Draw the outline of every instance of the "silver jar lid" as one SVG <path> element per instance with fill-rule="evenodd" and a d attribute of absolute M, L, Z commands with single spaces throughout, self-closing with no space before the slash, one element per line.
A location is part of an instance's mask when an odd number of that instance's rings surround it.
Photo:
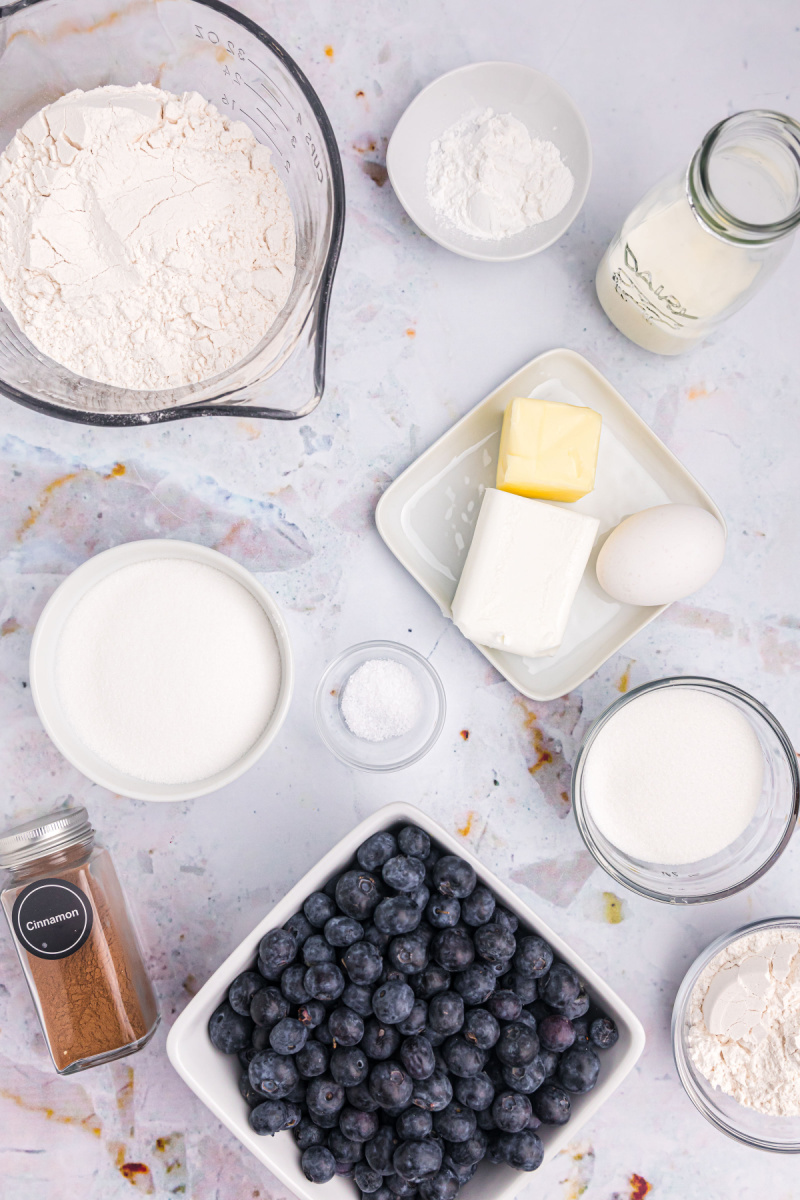
<path fill-rule="evenodd" d="M 94 835 L 87 811 L 83 806 L 58 810 L 5 831 L 0 837 L 0 867 L 13 868 L 32 862 L 39 858 L 59 850 L 91 841 Z"/>

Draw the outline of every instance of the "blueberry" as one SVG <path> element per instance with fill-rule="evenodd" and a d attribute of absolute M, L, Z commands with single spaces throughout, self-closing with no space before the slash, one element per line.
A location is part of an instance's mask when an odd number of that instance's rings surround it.
<path fill-rule="evenodd" d="M 340 1113 L 339 1124 L 340 1129 L 345 1136 L 355 1142 L 360 1143 L 367 1142 L 375 1136 L 380 1127 L 380 1120 L 375 1111 L 368 1112 L 354 1108 L 350 1106 L 345 1106 Z"/>
<path fill-rule="evenodd" d="M 299 951 L 305 941 L 313 932 L 313 927 L 308 920 L 303 912 L 299 912 L 290 917 L 284 925 L 283 929 L 292 935 Z"/>
<path fill-rule="evenodd" d="M 316 1028 L 325 1020 L 326 1012 L 325 1007 L 321 1001 L 310 999 L 299 1006 L 297 1012 L 297 1019 L 303 1023 L 310 1030 Z"/>
<path fill-rule="evenodd" d="M 343 1087 L 351 1087 L 365 1082 L 369 1074 L 369 1059 L 364 1047 L 338 1047 L 333 1050 L 330 1059 L 330 1072 L 335 1082 Z"/>
<path fill-rule="evenodd" d="M 252 1036 L 252 1048 L 257 1051 L 269 1048 L 269 1028 L 262 1026 L 255 1026 Z M 247 1063 L 248 1067 L 252 1056 L 249 1057 Z"/>
<path fill-rule="evenodd" d="M 442 929 L 454 927 L 459 923 L 461 916 L 461 903 L 457 898 L 445 896 L 437 893 L 430 897 L 425 910 L 426 918 L 435 929 Z"/>
<path fill-rule="evenodd" d="M 502 1071 L 503 1081 L 508 1088 L 526 1094 L 533 1094 L 542 1084 L 546 1076 L 546 1069 L 542 1057 L 537 1055 L 531 1062 L 523 1066 L 503 1066 Z"/>
<path fill-rule="evenodd" d="M 475 949 L 472 941 L 465 927 L 458 926 L 454 928 L 441 930 L 434 935 L 431 944 L 431 956 L 444 968 L 451 971 L 462 971 L 473 962 L 475 955 Z"/>
<path fill-rule="evenodd" d="M 573 969 L 563 962 L 555 962 L 539 985 L 539 995 L 544 1002 L 559 1011 L 563 1011 L 565 1006 L 579 997 L 581 990 L 581 986 L 579 978 Z M 576 1012 L 575 1017 L 584 1015 Z"/>
<path fill-rule="evenodd" d="M 428 1003 L 428 1025 L 433 1031 L 446 1035 L 454 1034 L 460 1030 L 464 1022 L 464 1001 L 458 993 L 451 991 L 437 993 Z"/>
<path fill-rule="evenodd" d="M 301 1118 L 305 1105 L 307 1093 L 307 1081 L 301 1077 L 284 1099 L 294 1107 L 297 1111 L 297 1122 Z M 292 1124 L 297 1123 L 293 1119 Z"/>
<path fill-rule="evenodd" d="M 434 1114 L 433 1119 L 433 1124 L 436 1134 L 450 1142 L 456 1143 L 465 1141 L 473 1135 L 476 1129 L 476 1120 L 475 1113 L 468 1107 L 454 1100 L 444 1109 Z"/>
<path fill-rule="evenodd" d="M 368 838 L 359 848 L 356 855 L 359 865 L 367 871 L 373 871 L 380 867 L 393 856 L 397 853 L 398 846 L 395 837 L 387 831 L 381 831 Z"/>
<path fill-rule="evenodd" d="M 389 859 L 383 866 L 381 872 L 384 883 L 395 890 L 402 892 L 413 892 L 422 884 L 425 878 L 425 867 L 421 860 L 401 854 Z"/>
<path fill-rule="evenodd" d="M 317 1041 L 329 1048 L 333 1048 L 333 1037 L 330 1031 L 327 1019 L 322 1021 L 314 1030 L 314 1036 Z"/>
<path fill-rule="evenodd" d="M 453 1200 L 458 1195 L 461 1185 L 458 1175 L 450 1166 L 444 1164 L 436 1174 L 422 1181 L 419 1188 L 419 1194 L 422 1200 Z"/>
<path fill-rule="evenodd" d="M 386 1186 L 390 1193 L 394 1197 L 416 1197 L 418 1193 L 416 1185 L 406 1180 L 398 1174 L 394 1172 L 387 1180 Z"/>
<path fill-rule="evenodd" d="M 588 1043 L 590 1040 L 590 1022 L 584 1017 L 572 1019 L 571 1022 L 575 1035 L 575 1043 Z"/>
<path fill-rule="evenodd" d="M 280 976 L 280 989 L 286 999 L 292 1004 L 299 1005 L 311 999 L 305 988 L 304 981 L 307 968 L 302 964 L 298 964 L 287 967 Z"/>
<path fill-rule="evenodd" d="M 351 1162 L 341 1162 L 337 1160 L 335 1163 L 335 1174 L 337 1177 L 348 1178 L 348 1179 L 353 1178 L 354 1172 L 354 1164 Z"/>
<path fill-rule="evenodd" d="M 506 909 L 497 906 L 493 918 L 495 922 L 502 925 L 509 930 L 512 934 L 517 931 L 519 924 L 518 918 Z"/>
<path fill-rule="evenodd" d="M 332 947 L 346 947 L 364 938 L 364 929 L 362 924 L 352 917 L 339 915 L 329 918 L 324 927 L 324 937 Z"/>
<path fill-rule="evenodd" d="M 346 1092 L 347 1102 L 349 1106 L 364 1112 L 374 1112 L 378 1110 L 380 1106 L 375 1102 L 370 1093 L 366 1081 L 359 1084 L 346 1087 Z"/>
<path fill-rule="evenodd" d="M 228 1002 L 233 1010 L 241 1016 L 250 1016 L 250 1005 L 253 995 L 263 987 L 264 980 L 260 973 L 253 971 L 245 971 L 234 979 L 228 990 Z"/>
<path fill-rule="evenodd" d="M 523 1070 L 528 1071 L 539 1061 L 545 1073 L 545 1078 L 549 1078 L 555 1075 L 559 1061 L 559 1055 L 554 1052 L 545 1050 L 541 1050 L 533 1064 Z M 519 1068 L 508 1070 L 520 1070 Z"/>
<path fill-rule="evenodd" d="M 270 1050 L 265 1050 L 258 1053 L 252 1060 L 248 1069 L 250 1082 L 255 1089 L 271 1099 L 284 1099 L 299 1080 L 299 1073 L 293 1059 Z"/>
<path fill-rule="evenodd" d="M 576 1045 L 561 1056 L 557 1074 L 559 1083 L 570 1092 L 583 1093 L 590 1091 L 595 1085 L 600 1069 L 600 1060 L 595 1050 L 589 1045 Z"/>
<path fill-rule="evenodd" d="M 266 978 L 272 981 L 279 979 L 285 967 L 294 962 L 297 954 L 297 944 L 292 934 L 282 929 L 268 931 L 261 940 L 259 945 L 258 968 L 261 974 Z"/>
<path fill-rule="evenodd" d="M 568 1093 L 561 1087 L 553 1083 L 544 1083 L 535 1093 L 531 1102 L 534 1113 L 544 1124 L 561 1125 L 566 1124 L 570 1116 L 570 1101 Z"/>
<path fill-rule="evenodd" d="M 471 1180 L 478 1168 L 479 1163 L 463 1164 L 459 1164 L 454 1162 L 451 1155 L 445 1154 L 443 1161 L 443 1170 L 445 1165 L 454 1173 L 459 1183 L 459 1186 L 462 1187 Z"/>
<path fill-rule="evenodd" d="M 319 1116 L 327 1118 L 335 1117 L 338 1125 L 338 1115 L 343 1107 L 345 1102 L 344 1088 L 332 1078 L 328 1077 L 313 1078 L 309 1083 L 307 1095 L 307 1105 L 309 1112 L 316 1121 Z"/>
<path fill-rule="evenodd" d="M 489 1132 L 497 1129 L 492 1116 L 490 1108 L 487 1109 L 476 1111 L 476 1118 L 478 1129 Z"/>
<path fill-rule="evenodd" d="M 391 939 L 390 935 L 382 931 L 373 923 L 363 923 L 364 933 L 364 940 L 373 945 L 383 954 L 388 948 Z"/>
<path fill-rule="evenodd" d="M 364 1023 L 362 1017 L 347 1007 L 340 1007 L 333 1011 L 329 1018 L 329 1029 L 334 1041 L 334 1046 L 355 1047 L 361 1040 L 364 1032 Z"/>
<path fill-rule="evenodd" d="M 414 1088 L 414 1082 L 399 1062 L 391 1060 L 377 1062 L 370 1071 L 368 1085 L 373 1098 L 383 1107 L 394 1107 L 405 1106 L 410 1102 Z"/>
<path fill-rule="evenodd" d="M 495 1048 L 496 1055 L 502 1064 L 509 1066 L 524 1066 L 533 1061 L 539 1050 L 538 1038 L 535 1032 L 526 1025 L 519 1022 L 513 1022 L 503 1028 Z"/>
<path fill-rule="evenodd" d="M 405 1020 L 410 1014 L 414 1006 L 415 998 L 412 988 L 406 982 L 390 981 L 378 987 L 375 991 L 372 998 L 374 1016 L 382 1023 L 396 1025 Z"/>
<path fill-rule="evenodd" d="M 356 943 L 347 948 L 342 958 L 343 966 L 352 982 L 362 986 L 366 986 L 375 982 L 379 977 L 383 968 L 383 959 L 380 951 L 368 941 L 364 940 Z"/>
<path fill-rule="evenodd" d="M 448 1038 L 443 1045 L 442 1053 L 451 1074 L 464 1078 L 475 1075 L 483 1069 L 486 1059 L 486 1053 L 478 1047 L 465 1040 L 462 1035 L 455 1035 Z"/>
<path fill-rule="evenodd" d="M 426 1110 L 411 1105 L 400 1114 L 395 1123 L 396 1134 L 402 1140 L 420 1140 L 427 1137 L 431 1133 L 433 1122 L 431 1113 Z"/>
<path fill-rule="evenodd" d="M 308 968 L 304 977 L 304 985 L 310 997 L 324 1001 L 336 1000 L 342 994 L 345 984 L 345 979 L 340 969 L 334 963 L 324 963 Z"/>
<path fill-rule="evenodd" d="M 317 929 L 323 928 L 327 921 L 336 914 L 336 905 L 333 898 L 325 893 L 319 891 L 311 894 L 304 903 L 303 912 L 310 924 Z"/>
<path fill-rule="evenodd" d="M 251 1044 L 237 1052 L 237 1057 L 244 1070 L 247 1070 L 250 1062 L 259 1049 L 253 1045 L 251 1040 Z"/>
<path fill-rule="evenodd" d="M 420 998 L 428 1000 L 437 993 L 449 989 L 451 982 L 451 973 L 436 963 L 431 963 L 410 981 L 416 995 Z"/>
<path fill-rule="evenodd" d="M 270 1033 L 270 1045 L 275 1052 L 282 1055 L 293 1055 L 302 1050 L 306 1043 L 308 1035 L 308 1030 L 306 1026 L 296 1019 L 286 1017 L 279 1021 L 272 1029 Z"/>
<path fill-rule="evenodd" d="M 263 1102 L 264 1098 L 250 1083 L 248 1070 L 246 1068 L 239 1078 L 239 1089 L 242 1096 L 251 1108 L 259 1105 Z"/>
<path fill-rule="evenodd" d="M 541 1165 L 544 1154 L 544 1148 L 541 1140 L 535 1132 L 527 1129 L 516 1133 L 499 1134 L 497 1140 L 504 1162 L 518 1170 L 533 1171 Z"/>
<path fill-rule="evenodd" d="M 445 855 L 437 861 L 433 869 L 432 876 L 433 882 L 438 891 L 443 895 L 463 899 L 469 896 L 475 888 L 477 882 L 475 872 L 467 862 L 459 857 L 452 855 Z"/>
<path fill-rule="evenodd" d="M 360 1143 L 352 1141 L 342 1132 L 341 1127 L 331 1129 L 327 1139 L 327 1144 L 337 1162 L 343 1162 L 354 1163 L 363 1158 L 363 1147 Z"/>
<path fill-rule="evenodd" d="M 310 1040 L 297 1054 L 295 1060 L 298 1072 L 302 1078 L 308 1079 L 323 1075 L 328 1069 L 330 1056 L 327 1047 L 315 1040 Z"/>
<path fill-rule="evenodd" d="M 416 1081 L 427 1079 L 433 1074 L 435 1067 L 435 1059 L 433 1049 L 428 1038 L 422 1035 L 413 1035 L 406 1038 L 400 1045 L 398 1057 L 409 1075 Z"/>
<path fill-rule="evenodd" d="M 313 1145 L 324 1145 L 327 1139 L 325 1131 L 314 1123 L 310 1118 L 304 1116 L 292 1131 L 297 1145 L 301 1152 Z"/>
<path fill-rule="evenodd" d="M 402 895 L 385 898 L 377 905 L 373 915 L 374 923 L 381 932 L 394 936 L 410 932 L 417 928 L 422 916 L 422 910 L 409 897 Z"/>
<path fill-rule="evenodd" d="M 208 1021 L 208 1031 L 210 1039 L 215 1048 L 225 1054 L 233 1054 L 249 1046 L 253 1031 L 253 1021 L 248 1017 L 235 1012 L 228 1002 L 223 1002 L 214 1012 Z"/>
<path fill-rule="evenodd" d="M 496 1044 L 500 1033 L 500 1026 L 495 1017 L 484 1008 L 472 1008 L 466 1013 L 462 1032 L 467 1041 L 485 1050 L 489 1049 Z"/>
<path fill-rule="evenodd" d="M 600 1049 L 608 1049 L 618 1042 L 619 1033 L 615 1022 L 606 1016 L 593 1020 L 590 1027 L 590 1039 L 594 1046 Z"/>
<path fill-rule="evenodd" d="M 404 827 L 397 836 L 397 843 L 402 853 L 424 860 L 428 857 L 431 851 L 431 843 L 428 834 L 418 827 L 413 825 Z"/>
<path fill-rule="evenodd" d="M 486 1007 L 491 1014 L 499 1020 L 508 1021 L 517 1021 L 522 1011 L 522 1004 L 519 998 L 512 990 L 497 990 L 486 1002 Z"/>
<path fill-rule="evenodd" d="M 442 1111 L 453 1099 L 453 1089 L 447 1074 L 442 1070 L 436 1069 L 431 1076 L 424 1079 L 415 1081 L 411 1101 L 414 1106 L 426 1109 L 432 1112 Z"/>
<path fill-rule="evenodd" d="M 454 1085 L 454 1094 L 457 1101 L 476 1112 L 482 1111 L 490 1107 L 495 1095 L 495 1088 L 488 1076 L 481 1070 L 476 1075 L 466 1078 L 456 1078 Z"/>
<path fill-rule="evenodd" d="M 478 885 L 469 896 L 465 898 L 461 907 L 462 918 L 465 924 L 472 927 L 476 927 L 485 925 L 492 921 L 496 906 L 495 898 L 487 888 Z"/>
<path fill-rule="evenodd" d="M 526 1009 L 522 1009 L 519 1015 L 516 1019 L 519 1023 L 525 1024 L 535 1032 L 538 1030 L 538 1022 L 532 1013 Z"/>
<path fill-rule="evenodd" d="M 557 1014 L 551 1014 L 538 1023 L 538 1032 L 541 1045 L 546 1050 L 558 1053 L 562 1053 L 570 1048 L 575 1040 L 575 1032 L 571 1023 L 567 1017 Z"/>
<path fill-rule="evenodd" d="M 418 929 L 414 932 L 396 937 L 391 942 L 388 949 L 388 958 L 393 967 L 405 974 L 417 974 L 428 965 L 428 948 L 429 940 L 424 933 Z"/>
<path fill-rule="evenodd" d="M 427 1025 L 427 1016 L 428 1006 L 425 1000 L 415 999 L 411 1012 L 408 1017 L 397 1025 L 398 1032 L 404 1037 L 408 1037 L 423 1033 L 426 1029 Z"/>
<path fill-rule="evenodd" d="M 454 987 L 462 997 L 467 1005 L 473 1006 L 484 1004 L 494 992 L 496 983 L 496 978 L 491 968 L 485 963 L 474 963 L 458 973 L 453 982 Z"/>
<path fill-rule="evenodd" d="M 424 882 L 412 891 L 405 893 L 408 896 L 423 914 L 430 899 L 431 893 L 430 889 Z"/>
<path fill-rule="evenodd" d="M 341 999 L 342 1003 L 362 1017 L 368 1017 L 372 1012 L 372 988 L 352 983 L 348 983 L 343 991 Z"/>
<path fill-rule="evenodd" d="M 370 1059 L 383 1060 L 392 1057 L 397 1050 L 401 1042 L 401 1035 L 395 1026 L 381 1022 L 374 1017 L 365 1021 L 365 1031 L 360 1044 Z"/>
<path fill-rule="evenodd" d="M 353 870 L 344 873 L 337 882 L 335 894 L 336 903 L 345 915 L 360 920 L 369 918 L 381 899 L 381 892 L 376 876 L 365 870 Z"/>
<path fill-rule="evenodd" d="M 515 992 L 523 1005 L 531 1004 L 538 999 L 538 987 L 537 980 L 531 976 L 524 976 L 516 970 L 512 970 L 504 979 L 504 987 Z"/>
<path fill-rule="evenodd" d="M 461 1166 L 480 1162 L 485 1155 L 488 1143 L 488 1139 L 485 1132 L 477 1127 L 467 1140 L 456 1143 L 450 1143 L 447 1147 L 447 1157 L 454 1166 Z"/>
<path fill-rule="evenodd" d="M 553 961 L 553 952 L 551 947 L 542 939 L 536 936 L 527 936 L 518 940 L 516 953 L 514 959 L 514 968 L 522 975 L 526 975 L 537 979 L 547 974 Z"/>
<path fill-rule="evenodd" d="M 588 995 L 582 987 L 575 999 L 566 1001 L 558 1010 L 570 1019 L 578 1019 L 586 1015 L 591 1005 Z"/>
<path fill-rule="evenodd" d="M 393 1156 L 393 1162 L 396 1173 L 409 1182 L 418 1183 L 427 1176 L 435 1174 L 441 1168 L 443 1152 L 440 1143 L 430 1140 L 401 1142 Z"/>
<path fill-rule="evenodd" d="M 526 1094 L 515 1091 L 507 1091 L 497 1095 L 492 1105 L 492 1115 L 499 1130 L 506 1133 L 516 1133 L 525 1128 L 532 1113 L 531 1103 Z"/>
<path fill-rule="evenodd" d="M 516 949 L 516 941 L 513 934 L 502 926 L 496 923 L 489 923 L 476 929 L 474 935 L 474 942 L 476 953 L 483 959 L 492 964 L 500 964 L 505 963 L 512 958 Z"/>
<path fill-rule="evenodd" d="M 392 1128 L 384 1125 L 365 1146 L 365 1157 L 370 1166 L 382 1175 L 390 1175 L 394 1173 L 392 1160 L 394 1152 L 399 1144 L 399 1140 Z"/>
<path fill-rule="evenodd" d="M 283 1100 L 267 1100 L 252 1109 L 249 1115 L 249 1122 L 254 1132 L 260 1135 L 272 1135 L 285 1128 L 289 1115 L 288 1107 Z"/>
<path fill-rule="evenodd" d="M 334 962 L 336 955 L 334 949 L 321 934 L 312 934 L 305 942 L 302 948 L 301 955 L 306 966 L 312 966 L 326 962 Z"/>
<path fill-rule="evenodd" d="M 303 1151 L 301 1158 L 301 1168 L 305 1176 L 310 1182 L 319 1184 L 327 1182 L 333 1178 L 336 1172 L 334 1156 L 326 1147 L 315 1145 Z"/>
<path fill-rule="evenodd" d="M 374 1170 L 366 1164 L 362 1162 L 358 1162 L 355 1167 L 354 1172 L 354 1178 L 355 1182 L 362 1194 L 372 1195 L 382 1186 L 383 1180 L 382 1175 Z"/>

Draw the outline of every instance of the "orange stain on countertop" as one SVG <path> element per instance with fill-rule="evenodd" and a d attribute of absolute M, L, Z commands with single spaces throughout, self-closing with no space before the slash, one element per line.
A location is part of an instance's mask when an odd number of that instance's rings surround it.
<path fill-rule="evenodd" d="M 94 33 L 99 30 L 111 28 L 121 20 L 136 11 L 144 12 L 152 9 L 152 0 L 140 0 L 140 2 L 131 4 L 123 11 L 115 9 L 102 18 L 87 24 L 82 24 L 76 21 L 63 21 L 49 35 L 45 36 L 33 29 L 24 29 L 15 31 L 8 39 L 8 46 L 17 38 L 28 37 L 42 44 L 60 39 L 73 34 L 78 35 Z"/>
<path fill-rule="evenodd" d="M 58 491 L 66 485 L 83 476 L 89 477 L 93 476 L 107 480 L 119 478 L 126 474 L 126 466 L 118 461 L 107 474 L 101 475 L 97 472 L 87 469 L 67 473 L 54 479 L 43 488 L 37 502 L 29 507 L 28 514 L 21 523 L 16 534 L 17 541 L 21 542 L 24 536 L 35 524 L 42 515 Z"/>
<path fill-rule="evenodd" d="M 466 839 L 472 831 L 474 823 L 478 816 L 478 814 L 474 811 L 470 811 L 463 826 L 457 827 L 456 831 L 461 837 Z"/>
<path fill-rule="evenodd" d="M 630 684 L 630 673 L 635 660 L 631 660 L 628 665 L 622 673 L 617 683 L 617 687 L 620 693 L 625 693 L 628 691 Z"/>
<path fill-rule="evenodd" d="M 630 1200 L 643 1200 L 652 1190 L 652 1185 L 643 1177 L 635 1173 L 630 1176 L 629 1182 L 630 1188 Z"/>
<path fill-rule="evenodd" d="M 552 753 L 544 746 L 544 736 L 543 732 L 539 727 L 532 723 L 535 719 L 535 715 L 531 713 L 531 717 L 524 722 L 530 733 L 534 751 L 536 755 L 536 761 L 527 768 L 531 775 L 535 775 L 541 768 L 547 764 L 552 763 L 553 759 Z"/>
<path fill-rule="evenodd" d="M 46 1119 L 62 1124 L 77 1125 L 98 1137 L 102 1135 L 102 1126 L 96 1113 L 93 1112 L 84 1117 L 58 1112 L 51 1107 L 30 1101 L 24 1097 L 6 1089 L 0 1089 L 0 1097 L 9 1100 L 23 1110 L 29 1112 L 44 1115 Z"/>
<path fill-rule="evenodd" d="M 704 386 L 700 385 L 688 389 L 687 398 L 691 401 L 707 397 L 710 394 Z"/>
<path fill-rule="evenodd" d="M 330 59 L 334 59 L 334 48 L 330 45 L 326 45 L 324 48 L 324 55 Z"/>

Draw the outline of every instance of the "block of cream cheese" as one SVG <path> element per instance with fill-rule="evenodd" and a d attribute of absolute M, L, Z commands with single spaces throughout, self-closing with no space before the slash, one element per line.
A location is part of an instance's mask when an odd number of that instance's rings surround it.
<path fill-rule="evenodd" d="M 579 499 L 594 489 L 602 417 L 592 409 L 538 398 L 515 398 L 507 406 L 503 420 L 496 481 L 498 489 L 529 497 L 571 502 Z"/>
<path fill-rule="evenodd" d="M 464 635 L 477 643 L 525 656 L 553 655 L 562 641 L 573 601 L 592 548 L 599 524 L 598 520 L 552 504 L 525 498 L 495 489 L 486 489 L 472 541 L 452 605 L 453 620 Z"/>

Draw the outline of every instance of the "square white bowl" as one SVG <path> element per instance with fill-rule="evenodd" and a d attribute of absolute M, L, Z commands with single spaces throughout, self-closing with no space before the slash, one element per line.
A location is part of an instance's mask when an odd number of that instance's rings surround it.
<path fill-rule="evenodd" d="M 307 1181 L 300 1168 L 300 1155 L 293 1137 L 288 1131 L 269 1138 L 255 1134 L 248 1123 L 249 1110 L 237 1087 L 240 1070 L 237 1055 L 227 1056 L 213 1048 L 206 1029 L 210 1016 L 226 996 L 229 985 L 237 975 L 253 966 L 261 938 L 271 929 L 281 927 L 313 891 L 321 890 L 330 878 L 349 867 L 360 844 L 375 832 L 408 823 L 420 825 L 440 847 L 467 860 L 474 868 L 479 878 L 524 925 L 545 938 L 560 957 L 577 971 L 595 1002 L 616 1021 L 620 1036 L 614 1048 L 601 1053 L 601 1071 L 598 1084 L 590 1093 L 572 1096 L 572 1117 L 565 1127 L 542 1126 L 538 1131 L 545 1146 L 545 1163 L 563 1149 L 630 1072 L 644 1049 L 645 1037 L 641 1023 L 616 993 L 543 921 L 468 850 L 427 815 L 408 803 L 396 803 L 383 807 L 361 822 L 314 866 L 260 922 L 219 967 L 178 1018 L 167 1038 L 167 1053 L 174 1068 L 210 1111 L 279 1179 L 301 1200 L 357 1200 L 358 1190 L 352 1181 L 336 1177 L 322 1188 Z M 531 1181 L 530 1174 L 484 1163 L 459 1195 L 466 1200 L 509 1200 Z"/>
<path fill-rule="evenodd" d="M 660 504 L 680 503 L 704 507 L 726 527 L 721 513 L 708 494 L 605 377 L 581 355 L 568 349 L 554 349 L 538 356 L 509 377 L 428 448 L 386 489 L 376 508 L 377 529 L 393 554 L 438 604 L 443 614 L 452 619 L 451 604 L 471 541 L 484 488 L 494 486 L 502 417 L 512 397 L 540 394 L 543 387 L 557 386 L 562 394 L 549 397 L 590 407 L 602 415 L 603 423 L 595 489 L 582 499 L 565 507 L 600 519 L 599 535 L 577 593 L 561 648 L 552 656 L 529 658 L 475 644 L 477 648 L 520 693 L 540 702 L 557 698 L 578 687 L 637 633 L 666 609 L 666 605 L 646 607 L 617 603 L 599 587 L 594 566 L 602 542 L 610 530 L 631 513 Z"/>

